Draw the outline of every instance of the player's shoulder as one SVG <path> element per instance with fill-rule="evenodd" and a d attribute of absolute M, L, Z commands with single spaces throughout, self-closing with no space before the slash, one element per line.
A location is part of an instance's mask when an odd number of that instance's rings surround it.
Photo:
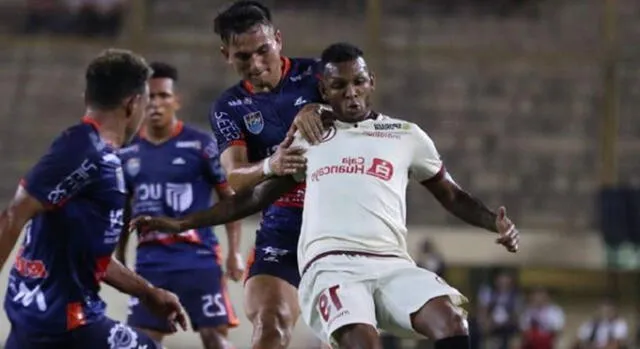
<path fill-rule="evenodd" d="M 415 137 L 422 138 L 430 138 L 425 130 L 420 126 L 416 123 L 402 118 L 394 117 L 384 114 L 380 114 L 374 123 L 374 128 L 379 131 L 402 131 L 411 135 L 415 140 Z"/>
<path fill-rule="evenodd" d="M 248 104 L 252 104 L 252 99 L 245 93 L 243 89 L 242 82 L 239 82 L 234 85 L 223 91 L 217 99 L 212 102 L 211 108 L 213 111 L 224 112 L 229 110 L 229 108 L 237 107 Z"/>
<path fill-rule="evenodd" d="M 103 142 L 94 126 L 86 122 L 82 122 L 71 126 L 63 130 L 53 142 L 51 148 L 54 150 L 66 151 L 71 150 L 73 151 L 67 154 L 68 156 L 81 153 L 100 153 L 107 145 Z"/>
<path fill-rule="evenodd" d="M 208 142 L 212 140 L 213 138 L 211 134 L 202 130 L 202 129 L 192 124 L 184 123 L 183 126 L 183 130 L 178 140 L 192 140 L 197 141 Z"/>

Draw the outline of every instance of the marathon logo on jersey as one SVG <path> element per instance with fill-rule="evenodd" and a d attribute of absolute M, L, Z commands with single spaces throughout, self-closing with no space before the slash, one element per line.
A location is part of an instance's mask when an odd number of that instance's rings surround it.
<path fill-rule="evenodd" d="M 128 159 L 125 165 L 126 170 L 128 174 L 132 177 L 134 177 L 138 175 L 140 171 L 141 167 L 141 160 L 138 158 L 132 158 Z"/>
<path fill-rule="evenodd" d="M 312 172 L 310 177 L 312 181 L 319 181 L 321 177 L 328 175 L 339 174 L 356 174 L 372 176 L 382 180 L 387 181 L 391 179 L 394 173 L 393 166 L 390 162 L 379 158 L 374 158 L 369 162 L 363 157 L 346 157 L 341 160 L 341 163 L 336 165 L 324 166 Z"/>
<path fill-rule="evenodd" d="M 48 194 L 47 198 L 51 204 L 56 205 L 61 204 L 64 200 L 78 191 L 87 183 L 93 174 L 99 171 L 97 166 L 88 159 L 85 159 L 79 167 L 70 174 L 61 182 Z"/>
<path fill-rule="evenodd" d="M 392 132 L 378 131 L 364 131 L 363 134 L 367 136 L 379 138 L 392 139 L 401 139 L 401 136 L 397 134 Z"/>
<path fill-rule="evenodd" d="M 250 105 L 254 103 L 250 97 L 244 97 L 246 98 L 232 100 L 228 102 L 228 106 L 233 107 L 239 107 L 245 105 Z"/>
<path fill-rule="evenodd" d="M 203 147 L 202 146 L 200 141 L 195 140 L 193 141 L 180 141 L 176 142 L 176 148 L 186 148 L 199 150 Z"/>
<path fill-rule="evenodd" d="M 264 120 L 262 115 L 260 111 L 256 111 L 245 115 L 243 117 L 244 122 L 247 129 L 250 133 L 254 134 L 258 134 L 263 131 L 264 125 Z"/>
<path fill-rule="evenodd" d="M 407 123 L 385 123 L 379 124 L 381 123 L 375 123 L 374 125 L 374 129 L 378 131 L 382 131 L 403 130 L 408 130 L 411 126 Z"/>

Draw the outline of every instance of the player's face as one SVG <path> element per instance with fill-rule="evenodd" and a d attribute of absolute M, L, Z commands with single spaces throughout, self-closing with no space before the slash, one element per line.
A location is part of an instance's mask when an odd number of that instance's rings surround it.
<path fill-rule="evenodd" d="M 367 65 L 363 58 L 358 58 L 357 60 L 339 63 L 330 63 L 325 67 L 323 79 L 321 83 L 321 89 L 324 98 L 332 107 L 337 116 L 347 121 L 357 121 L 361 120 L 367 116 L 371 109 L 371 95 L 375 88 L 375 80 L 373 74 L 369 72 Z"/>
<path fill-rule="evenodd" d="M 236 71 L 243 79 L 248 81 L 253 85 L 260 88 L 269 87 L 275 87 L 281 79 L 281 52 L 282 44 L 280 32 L 267 25 L 257 25 L 246 32 L 232 37 L 229 43 L 224 45 L 221 50 L 227 62 L 233 66 Z"/>
<path fill-rule="evenodd" d="M 138 131 L 141 125 L 147 110 L 149 101 L 149 86 L 146 82 L 144 89 L 144 93 L 140 94 L 133 97 L 127 101 L 127 123 L 125 129 L 125 141 L 129 142 Z"/>
<path fill-rule="evenodd" d="M 151 127 L 158 128 L 170 127 L 176 112 L 179 108 L 179 102 L 174 90 L 174 80 L 167 78 L 156 78 L 149 81 L 149 102 L 147 110 L 147 121 Z"/>

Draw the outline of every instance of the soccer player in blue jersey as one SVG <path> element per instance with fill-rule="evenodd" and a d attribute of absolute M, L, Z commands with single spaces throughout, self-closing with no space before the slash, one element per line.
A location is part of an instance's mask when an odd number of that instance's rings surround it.
<path fill-rule="evenodd" d="M 287 58 L 281 54 L 282 42 L 281 34 L 272 24 L 270 10 L 258 1 L 237 1 L 216 17 L 214 27 L 222 42 L 221 51 L 225 59 L 241 77 L 242 81 L 225 91 L 213 104 L 209 117 L 221 154 L 221 163 L 234 190 L 250 187 L 270 176 L 293 173 L 305 164 L 305 160 L 298 150 L 278 146 L 284 139 L 295 117 L 305 105 L 322 101 L 317 86 L 318 63 L 316 59 L 301 59 Z M 245 291 L 245 312 L 254 325 L 253 349 L 282 349 L 287 347 L 294 326 L 299 315 L 297 289 L 300 279 L 297 263 L 296 250 L 300 232 L 305 184 L 301 184 L 264 211 L 256 239 L 254 252 L 249 258 Z"/>
<path fill-rule="evenodd" d="M 99 295 L 101 281 L 138 298 L 157 315 L 172 323 L 177 320 L 184 328 L 185 322 L 177 296 L 155 287 L 111 258 L 122 230 L 126 191 L 122 167 L 115 150 L 128 140 L 138 128 L 148 101 L 148 80 L 151 70 L 142 58 L 128 51 L 108 50 L 92 61 L 86 71 L 85 101 L 88 109 L 81 122 L 67 129 L 53 142 L 48 151 L 22 180 L 13 199 L 0 214 L 0 269 L 4 266 L 24 227 L 24 237 L 11 271 L 4 306 L 12 327 L 5 349 L 45 349 L 78 348 L 111 349 L 115 348 L 150 349 L 159 347 L 150 337 L 105 316 L 106 305 Z"/>
<path fill-rule="evenodd" d="M 155 62 L 150 64 L 153 74 L 149 82 L 150 102 L 146 119 L 139 133 L 128 146 L 120 151 L 127 186 L 131 195 L 131 216 L 148 215 L 159 215 L 177 217 L 210 207 L 214 190 L 221 199 L 233 195 L 220 164 L 216 141 L 213 137 L 183 123 L 176 115 L 180 106 L 176 90 L 178 70 L 167 63 Z M 199 332 L 205 349 L 225 349 L 228 329 L 239 324 L 231 305 L 225 283 L 225 277 L 220 263 L 223 257 L 217 239 L 210 227 L 186 231 L 176 235 L 153 231 L 139 235 L 135 271 L 153 284 L 172 291 L 180 298 L 190 318 L 193 329 Z M 154 316 L 135 297 L 130 300 L 130 314 L 128 324 L 142 330 L 159 342 L 172 331 L 169 323 Z M 239 254 L 240 222 L 234 222 L 226 225 L 229 247 L 226 266 L 228 275 L 235 281 L 240 280 L 243 272 L 242 259 Z M 123 262 L 128 238 L 126 233 L 118 244 L 117 257 Z"/>

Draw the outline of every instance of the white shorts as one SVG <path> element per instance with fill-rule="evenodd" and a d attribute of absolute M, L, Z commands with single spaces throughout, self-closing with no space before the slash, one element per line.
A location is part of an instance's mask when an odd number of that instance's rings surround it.
<path fill-rule="evenodd" d="M 341 327 L 351 324 L 367 324 L 403 336 L 414 336 L 418 335 L 413 329 L 410 316 L 430 300 L 442 296 L 449 296 L 455 305 L 466 303 L 466 298 L 456 289 L 450 286 L 434 273 L 417 266 L 412 262 L 401 258 L 336 255 L 329 255 L 315 261 L 303 276 L 299 286 L 299 295 L 303 320 L 323 342 L 335 345 L 332 340 L 333 333 Z"/>

